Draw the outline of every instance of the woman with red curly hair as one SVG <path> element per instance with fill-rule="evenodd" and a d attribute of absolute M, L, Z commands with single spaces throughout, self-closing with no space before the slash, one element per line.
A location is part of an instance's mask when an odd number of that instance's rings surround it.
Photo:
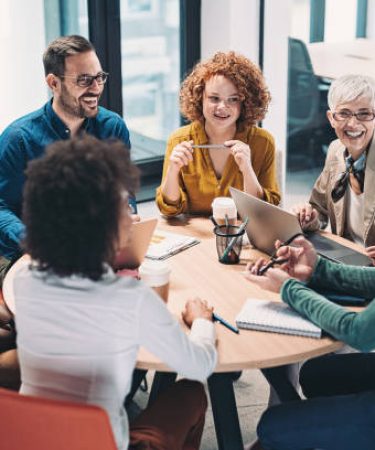
<path fill-rule="evenodd" d="M 256 123 L 264 118 L 271 98 L 262 74 L 259 68 L 245 57 L 232 51 L 227 53 L 218 52 L 209 60 L 198 63 L 182 84 L 180 92 L 180 107 L 182 115 L 191 123 L 176 130 L 168 139 L 161 186 L 157 189 L 156 202 L 162 214 L 171 216 L 183 213 L 210 214 L 213 198 L 220 196 L 229 196 L 229 186 L 235 187 L 277 205 L 281 199 L 276 180 L 275 149 L 273 137 L 265 130 L 257 127 Z"/>

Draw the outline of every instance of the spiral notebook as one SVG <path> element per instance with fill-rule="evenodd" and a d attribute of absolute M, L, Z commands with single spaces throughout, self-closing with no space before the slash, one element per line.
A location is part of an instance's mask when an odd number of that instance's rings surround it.
<path fill-rule="evenodd" d="M 236 318 L 237 327 L 242 328 L 263 331 L 297 335 L 316 338 L 320 338 L 322 331 L 319 327 L 303 317 L 284 303 L 265 300 L 253 299 L 248 299 Z"/>

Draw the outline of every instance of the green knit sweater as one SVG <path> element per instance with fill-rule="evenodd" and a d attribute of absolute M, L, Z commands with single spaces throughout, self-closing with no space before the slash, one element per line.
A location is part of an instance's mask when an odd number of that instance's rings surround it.
<path fill-rule="evenodd" d="M 289 279 L 282 285 L 281 296 L 283 301 L 334 337 L 361 351 L 370 351 L 375 349 L 375 301 L 371 302 L 363 311 L 357 313 L 349 311 L 342 307 L 333 303 L 313 290 L 327 290 L 350 295 L 356 295 L 366 298 L 375 298 L 375 267 L 357 267 L 338 264 L 319 257 L 314 273 L 310 281 L 306 284 L 295 279 Z"/>

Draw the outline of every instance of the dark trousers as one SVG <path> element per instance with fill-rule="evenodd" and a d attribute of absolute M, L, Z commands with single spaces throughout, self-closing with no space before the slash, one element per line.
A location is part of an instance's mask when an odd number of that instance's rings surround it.
<path fill-rule="evenodd" d="M 5 276 L 7 272 L 11 266 L 13 262 L 2 256 L 0 256 L 0 289 L 1 289 L 3 282 Z"/>
<path fill-rule="evenodd" d="M 11 266 L 11 262 L 0 255 L 0 386 L 3 387 L 18 390 L 20 386 L 20 371 L 16 347 L 16 338 L 14 324 L 10 313 L 3 301 L 1 290 L 2 283 L 5 275 Z"/>
<path fill-rule="evenodd" d="M 309 450 L 313 449 L 334 450 L 375 450 L 375 354 L 371 353 L 367 354 L 355 353 L 357 354 L 331 355 L 310 360 L 302 367 L 300 375 L 300 383 L 307 400 L 297 401 L 279 405 L 268 409 L 263 415 L 258 426 L 258 436 L 265 450 Z"/>
<path fill-rule="evenodd" d="M 197 382 L 188 380 L 180 380 L 164 391 L 156 398 L 154 402 L 141 413 L 130 426 L 130 445 L 129 450 L 199 450 L 204 426 L 206 409 L 207 409 L 207 400 L 203 385 Z"/>

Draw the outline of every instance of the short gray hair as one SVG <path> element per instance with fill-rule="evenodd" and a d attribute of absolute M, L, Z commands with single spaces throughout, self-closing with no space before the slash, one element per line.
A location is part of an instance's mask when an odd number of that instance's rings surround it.
<path fill-rule="evenodd" d="M 328 104 L 330 109 L 333 110 L 337 106 L 343 103 L 347 103 L 355 100 L 360 97 L 367 99 L 374 104 L 375 100 L 375 79 L 369 76 L 352 74 L 348 74 L 337 78 L 331 85 L 328 94 Z"/>

